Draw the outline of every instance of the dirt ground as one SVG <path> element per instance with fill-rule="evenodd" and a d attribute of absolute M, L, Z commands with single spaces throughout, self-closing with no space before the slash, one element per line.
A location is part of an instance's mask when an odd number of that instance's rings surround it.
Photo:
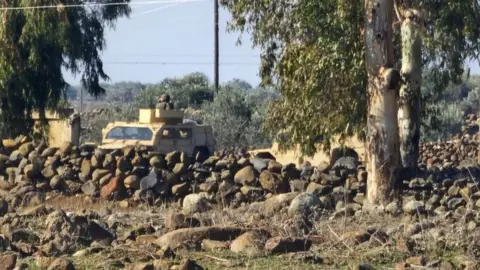
<path fill-rule="evenodd" d="M 176 259 L 159 259 L 159 250 L 150 245 L 144 245 L 134 241 L 128 241 L 124 244 L 99 248 L 84 255 L 79 255 L 82 251 L 72 255 L 60 256 L 72 262 L 76 269 L 195 269 L 179 267 L 185 259 L 193 260 L 205 269 L 360 269 L 472 269 L 475 262 L 468 258 L 464 248 L 469 238 L 476 234 L 471 231 L 467 234 L 466 224 L 461 220 L 445 219 L 441 217 L 415 216 L 372 216 L 365 214 L 327 214 L 317 219 L 310 234 L 302 236 L 312 240 L 312 247 L 309 251 L 275 255 L 250 256 L 233 252 L 228 248 L 209 250 L 180 249 L 175 251 Z M 95 200 L 81 196 L 71 197 L 53 196 L 45 202 L 45 206 L 77 214 L 87 211 L 95 211 L 101 216 L 100 221 L 108 222 L 114 218 L 119 225 L 118 230 L 119 239 L 133 229 L 148 224 L 158 229 L 152 236 L 156 239 L 161 237 L 166 217 L 170 213 L 180 211 L 177 205 L 154 207 L 140 205 L 124 208 L 118 203 Z M 237 226 L 247 228 L 262 228 L 282 237 L 296 237 L 288 227 L 291 221 L 286 216 L 286 208 L 271 216 L 267 216 L 242 209 L 226 209 L 216 208 L 195 217 L 202 221 L 208 219 L 211 223 L 226 226 Z M 39 257 L 29 257 L 19 260 L 32 269 L 47 269 L 39 264 Z M 45 217 L 40 216 L 28 221 L 29 224 L 35 223 L 36 232 L 41 233 Z M 149 268 L 144 265 L 155 265 L 163 263 L 179 266 L 175 268 Z M 405 261 L 420 264 L 412 268 L 405 267 Z M 32 209 L 19 209 L 19 214 Z M 375 268 L 360 268 L 363 264 L 367 265 Z"/>

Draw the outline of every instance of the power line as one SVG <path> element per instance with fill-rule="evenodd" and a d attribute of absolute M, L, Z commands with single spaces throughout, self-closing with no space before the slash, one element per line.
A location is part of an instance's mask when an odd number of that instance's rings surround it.
<path fill-rule="evenodd" d="M 126 1 L 120 2 L 104 3 L 92 2 L 88 2 L 81 4 L 71 4 L 63 5 L 65 4 L 49 5 L 36 6 L 14 7 L 0 7 L 0 10 L 20 10 L 33 9 L 64 8 L 84 7 L 93 6 L 105 6 L 128 5 L 139 5 L 158 4 L 177 3 L 198 2 L 205 1 L 203 0 L 152 0 L 148 1 L 124 2 Z"/>
<path fill-rule="evenodd" d="M 213 54 L 197 54 L 179 53 L 159 54 L 151 53 L 147 53 L 115 52 L 106 52 L 106 53 L 102 55 L 116 55 L 131 56 L 135 56 L 156 57 L 212 57 L 215 55 Z M 225 57 L 233 57 L 231 58 L 240 57 L 238 58 L 243 57 L 260 58 L 260 55 L 250 54 L 219 54 L 220 56 Z"/>
<path fill-rule="evenodd" d="M 170 8 L 184 3 L 189 3 L 187 2 L 177 2 L 179 3 L 175 3 L 168 5 L 167 5 L 157 8 L 151 10 L 147 10 L 139 13 L 138 14 L 134 14 L 129 18 L 134 18 L 139 16 L 147 14 L 161 10 Z M 199 0 L 202 1 L 206 1 L 204 0 Z"/>
<path fill-rule="evenodd" d="M 134 14 L 131 16 L 130 17 L 130 18 L 134 18 L 148 14 L 162 10 L 174 7 L 178 5 L 183 4 L 194 2 L 203 2 L 207 0 L 198 0 L 196 1 L 181 1 L 177 2 L 157 8 L 140 12 L 141 13 Z"/>
<path fill-rule="evenodd" d="M 117 65 L 213 65 L 216 63 L 206 62 L 169 62 L 149 61 L 107 61 L 102 63 L 104 64 Z M 225 63 L 219 63 L 219 65 L 239 65 L 237 66 L 245 65 L 249 65 L 253 66 L 255 65 L 259 65 L 259 63 L 239 62 L 229 62 Z"/>

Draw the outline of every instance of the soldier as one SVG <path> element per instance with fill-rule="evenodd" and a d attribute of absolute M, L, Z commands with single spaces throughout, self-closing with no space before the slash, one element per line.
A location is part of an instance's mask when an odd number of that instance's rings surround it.
<path fill-rule="evenodd" d="M 158 102 L 156 107 L 157 109 L 168 110 L 173 110 L 174 108 L 173 104 L 174 103 L 170 102 L 170 96 L 167 94 L 163 94 L 158 98 Z"/>

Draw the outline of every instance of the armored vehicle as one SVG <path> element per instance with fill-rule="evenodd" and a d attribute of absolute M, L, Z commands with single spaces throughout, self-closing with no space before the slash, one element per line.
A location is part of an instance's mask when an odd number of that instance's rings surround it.
<path fill-rule="evenodd" d="M 102 142 L 99 148 L 112 150 L 122 148 L 126 146 L 135 146 L 139 145 L 146 146 L 148 150 L 158 153 L 163 155 L 173 151 L 180 151 L 196 158 L 199 152 L 202 156 L 208 156 L 214 152 L 216 143 L 213 134 L 213 130 L 211 126 L 198 124 L 192 121 L 188 122 L 184 122 L 184 112 L 180 110 L 140 109 L 138 122 L 117 122 L 109 123 L 102 131 Z"/>

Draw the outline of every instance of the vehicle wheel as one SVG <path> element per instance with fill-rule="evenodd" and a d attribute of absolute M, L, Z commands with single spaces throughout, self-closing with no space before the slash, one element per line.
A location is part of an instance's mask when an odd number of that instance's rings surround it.
<path fill-rule="evenodd" d="M 210 156 L 210 154 L 209 150 L 205 147 L 195 147 L 194 151 L 194 155 L 195 161 L 202 163 Z"/>

